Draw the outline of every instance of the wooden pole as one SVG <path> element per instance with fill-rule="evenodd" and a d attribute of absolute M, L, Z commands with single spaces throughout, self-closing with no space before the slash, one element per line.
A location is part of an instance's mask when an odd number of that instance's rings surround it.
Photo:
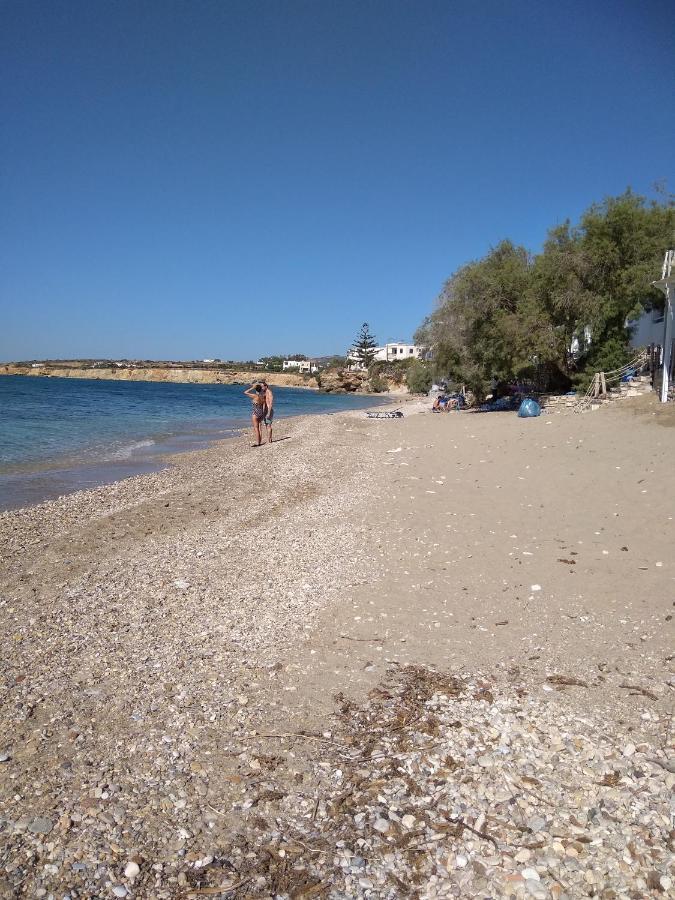
<path fill-rule="evenodd" d="M 601 372 L 599 376 L 602 396 L 605 398 L 607 397 L 607 389 L 606 384 L 605 373 Z"/>

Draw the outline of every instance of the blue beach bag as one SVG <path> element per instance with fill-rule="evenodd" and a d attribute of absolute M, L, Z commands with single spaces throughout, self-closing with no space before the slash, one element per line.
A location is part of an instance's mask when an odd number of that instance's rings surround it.
<path fill-rule="evenodd" d="M 522 401 L 518 411 L 518 416 L 522 418 L 532 417 L 536 417 L 540 415 L 541 411 L 540 405 L 533 398 L 527 398 Z"/>

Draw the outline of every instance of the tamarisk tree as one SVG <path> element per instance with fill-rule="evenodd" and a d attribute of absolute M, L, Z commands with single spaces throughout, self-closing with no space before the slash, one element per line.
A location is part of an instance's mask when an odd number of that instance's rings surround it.
<path fill-rule="evenodd" d="M 664 250 L 672 246 L 675 233 L 675 206 L 669 196 L 650 201 L 629 191 L 590 206 L 576 226 L 567 221 L 552 228 L 538 255 L 505 239 L 480 259 L 463 265 L 446 281 L 435 308 L 415 334 L 415 343 L 433 349 L 435 376 L 466 384 L 479 398 L 485 395 L 496 381 L 522 380 L 535 382 L 542 390 L 567 390 L 573 384 L 583 385 L 595 372 L 616 369 L 630 358 L 631 323 L 644 311 L 663 303 L 660 293 L 650 285 L 658 273 Z"/>

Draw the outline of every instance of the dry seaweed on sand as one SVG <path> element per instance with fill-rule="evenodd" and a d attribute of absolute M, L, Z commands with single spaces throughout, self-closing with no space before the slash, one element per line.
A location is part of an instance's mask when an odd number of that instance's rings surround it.
<path fill-rule="evenodd" d="M 427 898 L 509 895 L 540 897 L 641 894 L 672 887 L 669 810 L 663 789 L 670 774 L 648 757 L 658 750 L 646 744 L 628 748 L 606 723 L 565 711 L 546 700 L 520 695 L 511 684 L 481 675 L 450 675 L 416 666 L 395 667 L 364 703 L 341 699 L 335 715 L 334 744 L 306 744 L 314 795 L 293 792 L 269 805 L 275 807 L 268 826 L 247 844 L 246 858 L 257 860 L 257 875 L 246 889 L 253 898 L 284 888 L 289 896 L 302 896 L 303 885 L 288 879 L 324 886 L 328 897 L 380 897 L 394 900 L 403 894 Z M 274 865 L 260 860 L 273 847 Z M 427 728 L 432 722 L 434 735 L 430 743 Z M 492 702 L 483 696 L 489 683 Z"/>
<path fill-rule="evenodd" d="M 546 682 L 562 687 L 571 686 L 589 687 L 588 682 L 574 676 L 570 676 L 559 674 L 554 674 L 546 677 Z"/>

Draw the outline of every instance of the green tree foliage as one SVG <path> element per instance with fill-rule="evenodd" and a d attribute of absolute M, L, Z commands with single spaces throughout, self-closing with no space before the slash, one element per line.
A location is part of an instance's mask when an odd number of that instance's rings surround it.
<path fill-rule="evenodd" d="M 670 198 L 649 202 L 630 191 L 589 207 L 576 227 L 566 222 L 551 229 L 541 252 L 535 256 L 505 240 L 479 260 L 460 267 L 445 284 L 436 307 L 415 335 L 416 342 L 433 349 L 435 375 L 465 384 L 481 397 L 495 380 L 534 379 L 544 388 L 567 385 L 589 371 L 608 370 L 626 361 L 630 334 L 627 322 L 662 299 L 650 284 L 658 275 L 664 251 L 675 244 L 675 209 Z M 569 351 L 574 337 L 579 341 L 580 351 L 573 356 Z"/>
<path fill-rule="evenodd" d="M 532 261 L 527 251 L 504 240 L 483 259 L 463 266 L 446 282 L 435 310 L 415 335 L 415 342 L 433 349 L 435 371 L 440 376 L 465 384 L 478 395 L 483 395 L 493 378 L 506 379 L 529 368 L 532 364 L 528 340 L 528 329 L 537 312 L 533 304 L 524 302 L 531 279 Z"/>
<path fill-rule="evenodd" d="M 371 391 L 377 393 L 383 392 L 387 390 L 387 384 L 380 374 L 380 372 L 371 368 L 369 371 L 369 383 Z"/>
<path fill-rule="evenodd" d="M 419 360 L 414 360 L 407 368 L 406 377 L 406 381 L 408 388 L 411 393 L 422 393 L 426 394 L 430 390 L 433 380 L 431 369 L 429 365 Z"/>
<path fill-rule="evenodd" d="M 675 244 L 675 206 L 656 202 L 649 204 L 629 190 L 618 198 L 611 198 L 591 207 L 582 217 L 578 233 L 581 254 L 588 270 L 587 285 L 593 301 L 587 317 L 594 338 L 585 358 L 586 368 L 594 370 L 613 368 L 625 362 L 629 332 L 626 321 L 636 318 L 644 310 L 662 304 L 663 296 L 649 284 L 659 275 L 664 251 Z"/>
<path fill-rule="evenodd" d="M 393 382 L 397 385 L 403 384 L 406 379 L 406 374 L 408 369 L 416 360 L 410 357 L 400 359 L 387 361 L 383 360 L 374 361 L 369 368 L 369 378 L 372 382 L 373 377 L 376 376 L 389 382 Z"/>
<path fill-rule="evenodd" d="M 261 357 L 260 361 L 263 365 L 265 369 L 275 371 L 281 371 L 282 369 L 284 357 L 276 355 L 274 356 Z"/>
<path fill-rule="evenodd" d="M 368 323 L 363 323 L 357 335 L 354 345 L 354 352 L 359 361 L 367 368 L 372 364 L 375 355 L 376 341 L 374 336 L 370 333 Z"/>

